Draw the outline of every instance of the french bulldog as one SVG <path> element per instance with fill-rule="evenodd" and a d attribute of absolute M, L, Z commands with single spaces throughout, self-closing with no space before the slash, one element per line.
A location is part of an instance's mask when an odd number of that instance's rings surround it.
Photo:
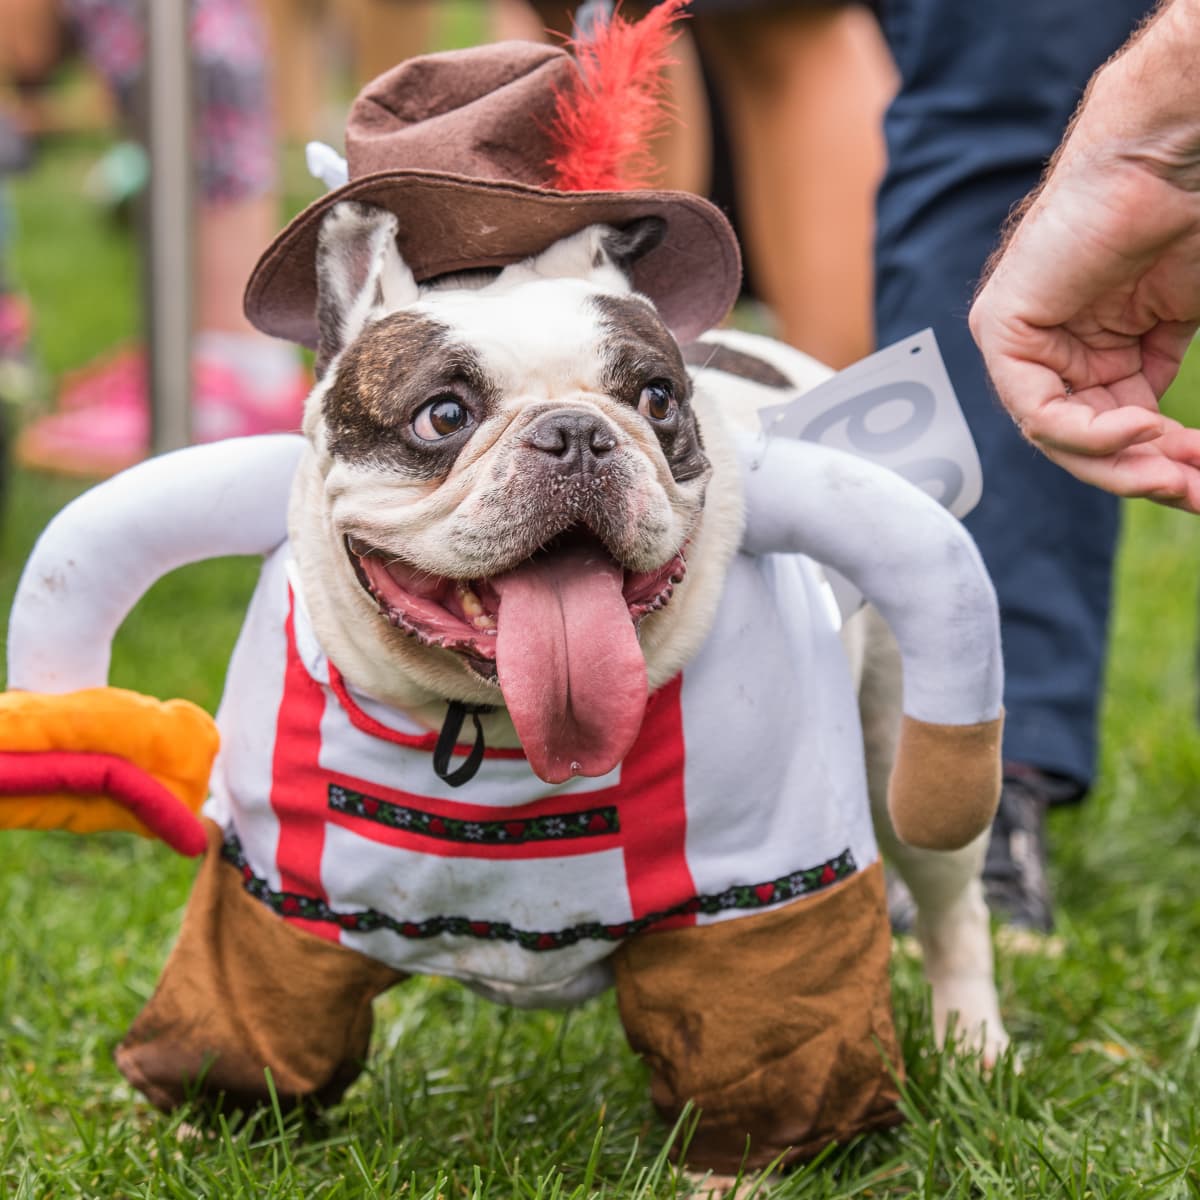
<path fill-rule="evenodd" d="M 133 469 L 65 510 L 31 556 L 10 623 L 10 687 L 61 692 L 105 683 L 108 638 L 141 589 L 170 566 L 219 553 L 263 552 L 266 561 L 228 670 L 205 825 L 207 853 L 161 983 L 115 1054 L 124 1075 L 164 1110 L 198 1097 L 222 1104 L 333 1102 L 358 1075 L 369 1046 L 372 998 L 413 974 L 446 974 L 500 1002 L 533 1007 L 576 1003 L 613 984 L 630 1044 L 650 1065 L 654 1103 L 670 1119 L 693 1101 L 701 1112 L 688 1164 L 720 1173 L 796 1159 L 898 1118 L 881 843 L 912 887 L 940 1037 L 950 1018 L 992 1059 L 1004 1045 L 977 869 L 998 790 L 1001 670 L 995 597 L 974 544 L 938 503 L 884 468 L 821 446 L 753 436 L 755 408 L 822 379 L 826 369 L 772 341 L 712 333 L 685 350 L 631 279 L 664 236 L 661 216 L 584 228 L 517 263 L 417 282 L 398 249 L 396 215 L 347 200 L 324 213 L 317 245 L 317 383 L 306 404 L 303 437 L 198 447 Z M 844 647 L 818 561 L 847 576 L 878 609 L 847 624 Z"/>
<path fill-rule="evenodd" d="M 326 220 L 319 258 L 322 377 L 306 409 L 305 432 L 314 450 L 301 467 L 292 500 L 289 532 L 316 634 L 344 675 L 367 693 L 438 728 L 450 699 L 485 708 L 479 719 L 487 746 L 523 748 L 537 776 L 554 783 L 609 771 L 627 754 L 641 726 L 644 698 L 679 673 L 707 638 L 741 534 L 743 508 L 732 430 L 755 430 L 757 408 L 828 378 L 829 369 L 782 343 L 713 332 L 681 351 L 648 302 L 632 291 L 625 271 L 659 234 L 654 218 L 623 230 L 594 226 L 494 275 L 458 276 L 418 288 L 398 258 L 387 214 L 343 204 Z M 905 844 L 893 830 L 885 799 L 902 709 L 900 656 L 884 621 L 868 607 L 842 629 L 859 692 L 875 836 L 918 903 L 917 925 L 939 1040 L 954 1018 L 957 1035 L 992 1063 L 1008 1044 L 995 990 L 988 916 L 979 881 L 987 834 L 956 851 L 933 851 Z"/>

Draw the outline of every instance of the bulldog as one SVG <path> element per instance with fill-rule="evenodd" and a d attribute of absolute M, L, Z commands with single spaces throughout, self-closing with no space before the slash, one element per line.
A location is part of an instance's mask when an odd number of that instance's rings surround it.
<path fill-rule="evenodd" d="M 504 1004 L 562 1007 L 614 985 L 629 1042 L 650 1065 L 654 1103 L 670 1119 L 692 1101 L 702 1110 L 688 1164 L 724 1173 L 809 1156 L 830 1142 L 893 1123 L 900 1062 L 890 1015 L 888 924 L 878 844 L 891 848 L 920 905 L 919 925 L 941 1034 L 951 1011 L 989 1056 L 1004 1044 L 976 869 L 998 786 L 1001 677 L 994 594 L 970 538 L 934 500 L 881 467 L 820 446 L 751 436 L 753 402 L 740 405 L 731 380 L 757 378 L 765 397 L 816 383 L 824 368 L 766 340 L 758 357 L 715 333 L 684 351 L 633 277 L 663 235 L 660 217 L 586 227 L 511 265 L 417 281 L 400 252 L 393 212 L 347 199 L 324 214 L 317 248 L 318 373 L 300 437 L 251 439 L 179 451 L 99 486 L 54 521 L 27 567 L 10 622 L 10 686 L 51 693 L 105 683 L 108 640 L 141 589 L 183 560 L 257 550 L 266 561 L 229 668 L 205 819 L 205 860 L 161 983 L 115 1054 L 121 1071 L 161 1109 L 198 1099 L 224 1106 L 334 1102 L 360 1071 L 370 1043 L 372 998 L 412 974 L 444 974 Z M 869 745 L 865 758 L 852 672 L 817 562 L 851 578 L 882 615 L 857 643 Z"/>
<path fill-rule="evenodd" d="M 890 1015 L 888 924 L 878 844 L 891 849 L 914 894 L 940 1036 L 951 1013 L 989 1057 L 1003 1046 L 977 864 L 998 791 L 1001 674 L 994 594 L 971 539 L 935 501 L 887 470 L 836 450 L 752 435 L 754 406 L 731 382 L 757 378 L 764 397 L 813 384 L 824 368 L 773 343 L 708 334 L 685 352 L 635 280 L 664 235 L 660 216 L 589 225 L 505 266 L 417 280 L 402 254 L 394 212 L 347 199 L 323 212 L 316 253 L 317 383 L 306 405 L 303 436 L 201 446 L 141 466 L 88 494 L 58 517 L 31 557 L 10 620 L 10 687 L 57 693 L 105 682 L 108 639 L 141 590 L 178 563 L 221 553 L 262 552 L 266 561 L 227 675 L 206 816 L 206 858 L 161 983 L 115 1054 L 120 1070 L 158 1106 L 333 1102 L 355 1078 L 369 1050 L 372 998 L 414 974 L 445 974 L 504 1004 L 570 1005 L 613 985 L 630 1044 L 650 1065 L 653 1102 L 671 1120 L 691 1101 L 701 1110 L 688 1165 L 722 1173 L 810 1156 L 832 1141 L 895 1122 L 900 1061 Z M 856 642 L 869 751 L 864 751 L 854 680 L 818 562 L 851 579 L 878 610 Z"/>
<path fill-rule="evenodd" d="M 27 564 L 9 622 L 9 693 L 0 698 L 0 826 L 139 829 L 204 859 L 161 982 L 114 1054 L 120 1071 L 158 1107 L 331 1104 L 353 1083 L 368 1056 L 374 996 L 414 975 L 445 975 L 507 1005 L 567 1006 L 613 986 L 629 1043 L 648 1065 L 652 1101 L 669 1121 L 696 1106 L 688 1166 L 728 1174 L 814 1155 L 827 1145 L 895 1122 L 900 1061 L 889 1003 L 890 936 L 879 847 L 891 848 L 915 895 L 939 1033 L 952 1012 L 987 1056 L 1003 1044 L 976 868 L 999 793 L 1002 674 L 995 595 L 971 538 L 933 499 L 883 467 L 820 445 L 761 436 L 753 410 L 820 379 L 825 369 L 776 344 L 714 333 L 738 294 L 741 260 L 732 228 L 706 200 L 639 182 L 678 0 L 666 0 L 634 27 L 615 15 L 574 49 L 512 42 L 408 60 L 366 86 L 349 111 L 343 174 L 265 249 L 246 287 L 246 315 L 259 330 L 313 347 L 318 381 L 307 402 L 302 434 L 203 445 L 147 462 L 84 495 L 52 522 Z M 154 579 L 182 563 L 233 552 L 262 554 L 264 565 L 230 663 L 216 724 L 195 706 L 105 688 L 115 627 Z M 822 564 L 849 580 L 874 606 L 854 634 L 866 728 Z"/>
<path fill-rule="evenodd" d="M 371 995 L 412 973 L 445 973 L 506 1004 L 572 1004 L 615 982 L 630 1042 L 652 1063 L 656 1103 L 669 1117 L 693 1099 L 705 1110 L 690 1159 L 702 1168 L 737 1169 L 749 1133 L 756 1165 L 894 1121 L 896 1052 L 887 1001 L 888 934 L 851 677 L 814 568 L 793 553 L 803 546 L 853 577 L 898 628 L 917 739 L 893 784 L 893 811 L 912 841 L 969 842 L 987 818 L 976 806 L 962 827 L 941 828 L 963 797 L 934 794 L 948 784 L 988 794 L 938 738 L 990 738 L 997 728 L 998 670 L 990 590 L 968 538 L 934 502 L 881 469 L 813 447 L 771 447 L 751 466 L 722 407 L 718 365 L 693 371 L 651 302 L 632 289 L 630 269 L 662 236 L 659 219 L 585 228 L 518 264 L 418 284 L 397 249 L 396 218 L 386 210 L 344 201 L 323 219 L 317 257 L 320 380 L 308 401 L 284 544 L 270 555 L 228 675 L 212 798 L 213 848 L 162 986 L 117 1053 L 122 1071 L 163 1107 L 178 1103 L 203 1054 L 206 1087 L 244 1099 L 261 1064 L 247 1051 L 246 1030 L 271 1030 L 269 1064 L 282 1093 L 327 1098 L 358 1070 Z M 952 1005 L 993 1050 L 1004 1037 L 987 985 L 963 1013 L 962 974 L 988 985 L 991 961 L 963 943 L 959 893 L 930 914 L 928 888 L 916 877 L 940 1019 Z M 310 1019 L 281 1026 L 233 973 L 257 974 L 269 962 L 282 974 L 328 979 L 329 995 L 306 995 Z M 215 973 L 240 1001 L 226 1031 L 211 1025 L 198 1040 L 184 1018 Z M 938 870 L 965 881 L 979 840 Z M 764 975 L 786 984 L 786 995 L 762 996 Z M 311 1042 L 315 1026 L 337 1033 L 318 1053 Z M 888 737 L 903 724 L 893 695 Z M 947 625 L 972 632 L 957 644 Z"/>

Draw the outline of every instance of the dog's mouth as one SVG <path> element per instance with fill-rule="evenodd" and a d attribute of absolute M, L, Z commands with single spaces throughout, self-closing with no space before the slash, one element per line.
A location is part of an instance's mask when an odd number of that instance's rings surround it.
<path fill-rule="evenodd" d="M 466 580 L 432 575 L 352 536 L 344 542 L 357 578 L 387 620 L 424 644 L 455 651 L 479 677 L 498 684 L 534 771 L 555 784 L 575 775 L 604 775 L 622 760 L 639 732 L 647 695 L 645 666 L 635 627 L 649 613 L 666 606 L 686 570 L 683 550 L 656 571 L 634 572 L 620 565 L 596 536 L 580 525 L 563 532 L 515 568 L 492 577 Z"/>

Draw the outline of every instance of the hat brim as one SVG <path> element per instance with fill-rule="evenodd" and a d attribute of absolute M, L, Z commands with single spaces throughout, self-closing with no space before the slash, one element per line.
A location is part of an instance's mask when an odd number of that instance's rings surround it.
<path fill-rule="evenodd" d="M 244 298 L 246 316 L 260 331 L 314 348 L 317 343 L 316 306 L 317 297 L 316 254 L 321 220 L 334 205 L 348 199 L 383 208 L 399 216 L 398 249 L 418 282 L 448 273 L 507 265 L 544 250 L 554 242 L 594 223 L 622 226 L 642 216 L 661 216 L 667 224 L 664 240 L 632 265 L 633 287 L 650 298 L 677 339 L 687 343 L 722 321 L 738 296 L 741 277 L 740 255 L 735 235 L 723 214 L 714 205 L 689 193 L 645 190 L 622 192 L 560 192 L 515 183 L 483 181 L 450 174 L 406 169 L 363 176 L 318 198 L 290 222 L 262 255 L 250 278 Z"/>

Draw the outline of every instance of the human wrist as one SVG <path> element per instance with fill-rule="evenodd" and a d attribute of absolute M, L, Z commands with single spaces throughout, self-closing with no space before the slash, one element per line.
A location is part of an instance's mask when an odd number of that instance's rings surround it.
<path fill-rule="evenodd" d="M 1082 161 L 1102 160 L 1107 165 L 1129 164 L 1146 169 L 1187 190 L 1200 191 L 1200 79 L 1193 68 L 1200 54 L 1200 0 L 1171 0 L 1130 42 L 1093 77 L 1061 157 Z"/>

